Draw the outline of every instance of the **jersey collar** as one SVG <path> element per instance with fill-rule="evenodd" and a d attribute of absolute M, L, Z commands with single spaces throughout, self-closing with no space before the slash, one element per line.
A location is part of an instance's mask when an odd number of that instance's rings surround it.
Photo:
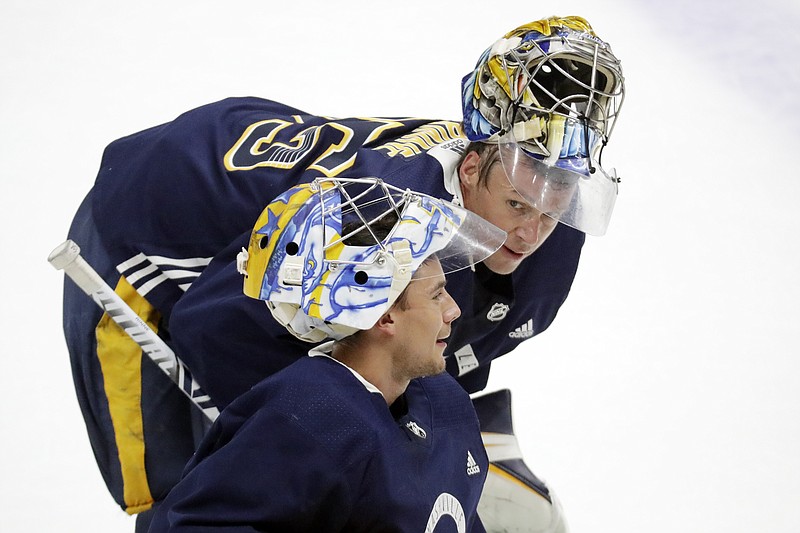
<path fill-rule="evenodd" d="M 308 355 L 312 357 L 325 357 L 332 360 L 346 368 L 359 380 L 369 392 L 379 394 L 383 396 L 382 392 L 375 386 L 353 369 L 340 361 L 332 357 L 330 354 L 332 352 L 334 341 L 328 341 L 310 349 Z"/>

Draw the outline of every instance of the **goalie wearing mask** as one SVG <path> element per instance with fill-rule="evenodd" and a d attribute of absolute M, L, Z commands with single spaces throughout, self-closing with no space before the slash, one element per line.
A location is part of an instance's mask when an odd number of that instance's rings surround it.
<path fill-rule="evenodd" d="M 319 344 L 311 353 L 259 383 L 228 406 L 205 437 L 182 479 L 158 508 L 148 531 L 204 531 L 214 528 L 236 531 L 271 530 L 307 532 L 435 531 L 459 533 L 485 531 L 476 511 L 488 466 L 477 420 L 468 395 L 445 370 L 444 352 L 451 327 L 461 311 L 447 291 L 445 274 L 466 268 L 496 251 L 506 234 L 463 208 L 413 191 L 396 189 L 375 178 L 341 179 L 330 177 L 292 188 L 269 205 L 255 225 L 248 249 L 239 255 L 239 271 L 246 276 L 244 293 L 266 303 L 273 316 L 299 339 Z M 264 345 L 265 357 L 274 348 Z"/>

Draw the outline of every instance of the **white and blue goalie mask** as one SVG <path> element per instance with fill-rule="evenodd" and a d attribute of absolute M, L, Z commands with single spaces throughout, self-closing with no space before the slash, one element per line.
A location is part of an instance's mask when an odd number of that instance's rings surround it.
<path fill-rule="evenodd" d="M 405 288 L 420 265 L 430 256 L 436 255 L 445 274 L 468 267 L 487 258 L 501 246 L 507 234 L 474 214 L 449 202 L 409 190 L 398 189 L 377 178 L 319 178 L 313 182 L 296 186 L 276 198 L 262 213 L 254 227 L 247 251 L 240 254 L 239 269 L 245 275 L 244 292 L 251 297 L 266 301 L 274 317 L 298 338 L 310 342 L 341 339 L 357 331 L 371 328 L 390 307 Z"/>

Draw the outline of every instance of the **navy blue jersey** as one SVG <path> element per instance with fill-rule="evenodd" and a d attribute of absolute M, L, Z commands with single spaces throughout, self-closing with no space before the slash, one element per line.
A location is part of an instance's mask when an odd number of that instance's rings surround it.
<path fill-rule="evenodd" d="M 223 530 L 227 531 L 402 532 L 484 532 L 476 510 L 488 467 L 477 418 L 467 395 L 448 374 L 414 380 L 390 410 L 380 392 L 371 392 L 347 367 L 325 356 L 304 358 L 265 380 L 230 405 L 212 427 L 187 468 L 185 476 L 157 509 L 150 532 Z"/>
<path fill-rule="evenodd" d="M 170 122 L 112 142 L 105 151 L 96 183 L 74 219 L 69 236 L 79 244 L 87 260 L 175 350 L 220 409 L 264 378 L 303 356 L 308 348 L 275 322 L 262 303 L 242 295 L 242 277 L 235 270 L 234 261 L 260 212 L 272 199 L 295 184 L 323 176 L 356 177 L 377 176 L 394 185 L 451 200 L 457 186 L 456 165 L 468 142 L 455 122 L 407 118 L 335 118 L 315 116 L 275 102 L 256 98 L 231 98 L 192 110 Z M 76 287 L 68 281 L 65 288 L 64 324 L 78 397 L 98 463 L 113 496 L 129 513 L 144 510 L 170 490 L 197 441 L 190 428 L 191 406 L 176 388 Z M 481 265 L 450 275 L 448 288 L 463 312 L 455 323 L 446 353 L 448 370 L 469 393 L 485 388 L 491 361 L 547 328 L 566 298 L 575 274 L 584 235 L 560 224 L 548 240 L 511 275 L 494 275 Z"/>

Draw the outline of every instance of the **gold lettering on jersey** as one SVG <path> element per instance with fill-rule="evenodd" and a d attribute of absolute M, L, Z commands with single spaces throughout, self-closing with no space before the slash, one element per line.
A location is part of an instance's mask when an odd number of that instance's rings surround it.
<path fill-rule="evenodd" d="M 347 124 L 334 120 L 316 125 L 306 125 L 302 116 L 293 115 L 294 122 L 278 118 L 260 121 L 248 126 L 236 142 L 225 155 L 223 159 L 225 167 L 228 171 L 250 170 L 261 167 L 284 169 L 291 169 L 312 152 L 319 155 L 305 168 L 318 171 L 329 178 L 340 174 L 354 165 L 358 149 L 363 146 L 380 139 L 385 131 L 405 126 L 402 122 L 393 119 L 371 118 L 350 119 Z"/>
<path fill-rule="evenodd" d="M 271 144 L 278 132 L 293 124 L 281 119 L 270 119 L 257 122 L 247 127 L 243 134 L 225 155 L 223 161 L 226 169 L 230 171 L 239 170 L 249 170 L 261 166 L 270 166 L 257 156 L 263 155 L 267 150 L 263 147 Z M 242 158 L 242 152 L 246 152 L 250 157 Z"/>
<path fill-rule="evenodd" d="M 345 161 L 332 168 L 325 168 L 324 161 L 333 155 L 344 151 L 354 136 L 354 131 L 350 128 L 335 122 L 332 122 L 315 128 L 319 130 L 322 128 L 328 126 L 341 132 L 342 136 L 340 141 L 332 144 L 325 150 L 323 154 L 312 163 L 308 168 L 321 171 L 327 177 L 333 177 L 352 166 L 355 160 L 356 155 L 355 153 Z"/>
<path fill-rule="evenodd" d="M 324 153 L 311 164 L 308 168 L 318 170 L 323 173 L 326 177 L 333 177 L 353 166 L 356 158 L 356 152 L 354 149 L 352 156 L 332 168 L 326 165 L 335 160 L 332 155 L 344 152 L 355 137 L 355 133 L 351 128 L 337 122 L 332 121 L 319 127 L 321 128 L 327 126 L 342 131 L 343 137 L 341 141 L 328 147 Z M 391 119 L 371 118 L 358 118 L 360 120 L 379 124 L 371 130 L 364 140 L 359 143 L 365 145 L 380 137 L 386 131 L 395 128 L 404 126 L 402 123 Z"/>
<path fill-rule="evenodd" d="M 286 169 L 293 168 L 297 161 L 303 159 L 308 152 L 316 145 L 319 135 L 319 127 L 313 126 L 300 132 L 288 142 L 292 144 L 287 144 L 279 142 L 272 142 L 264 152 L 269 151 L 269 155 L 260 166 L 268 166 L 276 168 Z"/>
<path fill-rule="evenodd" d="M 411 157 L 420 153 L 428 150 L 434 146 L 453 139 L 462 137 L 460 127 L 458 123 L 450 121 L 438 121 L 436 122 L 428 123 L 397 139 L 375 148 L 377 150 L 385 150 L 388 155 L 392 157 L 399 155 L 405 157 Z"/>
<path fill-rule="evenodd" d="M 366 121 L 381 124 L 381 125 L 373 129 L 363 143 L 366 145 L 377 139 L 386 131 L 394 128 L 403 127 L 404 123 L 391 119 L 373 118 L 367 117 L 359 118 L 359 120 Z"/>

